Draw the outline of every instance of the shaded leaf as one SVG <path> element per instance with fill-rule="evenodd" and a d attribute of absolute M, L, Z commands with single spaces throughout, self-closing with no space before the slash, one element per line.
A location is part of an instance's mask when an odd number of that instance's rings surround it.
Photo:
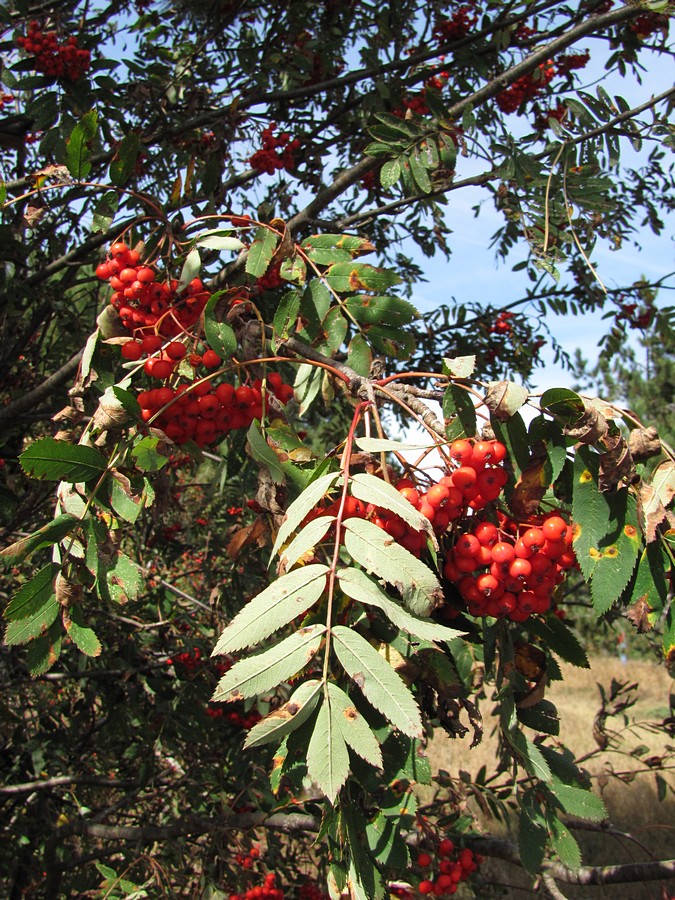
<path fill-rule="evenodd" d="M 52 545 L 59 542 L 73 531 L 79 520 L 72 515 L 62 514 L 57 516 L 49 523 L 26 537 L 22 538 L 0 551 L 0 558 L 6 565 L 15 566 L 35 551 Z"/>
<path fill-rule="evenodd" d="M 324 624 L 315 624 L 302 629 L 269 649 L 241 660 L 234 665 L 218 683 L 211 700 L 227 702 L 239 700 L 266 693 L 297 674 L 305 667 L 317 652 L 323 639 L 326 628 Z"/>
<path fill-rule="evenodd" d="M 443 402 L 443 413 L 445 420 L 445 429 L 447 438 L 452 441 L 464 437 L 473 437 L 476 433 L 476 412 L 472 397 L 467 391 L 455 384 L 450 384 L 444 393 Z"/>
<path fill-rule="evenodd" d="M 63 612 L 63 623 L 66 631 L 73 642 L 81 652 L 90 657 L 96 657 L 100 655 L 102 649 L 100 641 L 93 630 L 84 623 L 81 606 L 75 606 Z"/>
<path fill-rule="evenodd" d="M 443 601 L 443 591 L 437 578 L 427 566 L 394 540 L 385 532 L 373 523 L 356 518 L 350 518 L 344 522 L 344 540 L 345 548 L 352 558 L 369 572 L 373 573 L 399 590 L 407 607 L 416 615 L 426 616 Z"/>
<path fill-rule="evenodd" d="M 450 641 L 462 636 L 461 632 L 438 623 L 431 619 L 414 616 L 392 598 L 385 593 L 380 586 L 359 569 L 351 568 L 338 569 L 337 574 L 341 589 L 348 596 L 362 604 L 374 606 L 382 610 L 389 620 L 399 628 L 417 637 L 432 641 Z"/>
<path fill-rule="evenodd" d="M 261 746 L 267 743 L 278 741 L 298 728 L 308 720 L 316 708 L 321 694 L 322 682 L 315 679 L 303 683 L 296 689 L 287 702 L 273 711 L 249 730 L 244 744 L 244 748 Z"/>
<path fill-rule="evenodd" d="M 384 657 L 375 650 L 369 642 L 356 632 L 343 626 L 335 626 L 333 630 L 333 648 L 341 664 L 372 705 L 378 710 L 397 728 L 405 734 L 414 737 L 421 736 L 422 728 L 419 710 L 411 693 Z"/>
<path fill-rule="evenodd" d="M 85 482 L 100 476 L 107 468 L 107 459 L 94 448 L 82 445 L 75 445 L 49 437 L 45 437 L 34 442 L 20 455 L 20 462 L 24 471 L 33 478 L 67 482 L 72 483 Z"/>
<path fill-rule="evenodd" d="M 259 643 L 283 626 L 289 623 L 298 616 L 304 614 L 320 597 L 325 589 L 328 566 L 321 564 L 313 564 L 295 570 L 279 578 L 248 602 L 223 631 L 211 655 L 227 654 Z"/>
<path fill-rule="evenodd" d="M 223 360 L 228 360 L 236 350 L 237 342 L 233 328 L 223 320 L 225 312 L 221 307 L 221 292 L 216 292 L 210 296 L 203 313 L 205 334 L 210 348 L 216 352 Z"/>

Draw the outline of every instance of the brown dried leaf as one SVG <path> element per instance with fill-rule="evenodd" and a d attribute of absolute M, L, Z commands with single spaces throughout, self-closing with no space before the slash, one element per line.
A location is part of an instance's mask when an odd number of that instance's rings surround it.
<path fill-rule="evenodd" d="M 580 443 L 591 444 L 595 443 L 601 439 L 607 434 L 609 427 L 607 421 L 597 408 L 591 405 L 585 405 L 585 412 L 576 420 L 572 423 L 564 427 L 564 434 L 567 436 Z"/>
<path fill-rule="evenodd" d="M 639 633 L 644 633 L 651 630 L 653 627 L 649 620 L 650 608 L 644 597 L 640 597 L 631 607 L 626 610 L 625 616 L 636 628 Z"/>
<path fill-rule="evenodd" d="M 666 516 L 667 512 L 660 500 L 652 484 L 641 482 L 638 488 L 638 501 L 637 505 L 638 519 L 642 530 L 645 535 L 646 542 L 649 543 L 656 539 L 656 529 Z"/>
<path fill-rule="evenodd" d="M 491 383 L 485 396 L 484 402 L 493 415 L 501 422 L 505 422 L 514 415 L 517 410 L 521 408 L 530 396 L 527 388 L 510 381 L 504 381 Z"/>
<path fill-rule="evenodd" d="M 267 542 L 269 530 L 266 524 L 262 518 L 258 517 L 253 523 L 237 530 L 227 543 L 226 552 L 230 559 L 236 560 L 245 547 L 255 544 L 259 547 L 263 547 Z"/>
<path fill-rule="evenodd" d="M 600 455 L 599 466 L 599 476 L 598 483 L 600 491 L 605 492 L 634 483 L 637 477 L 633 460 L 626 441 L 620 433 L 616 432 L 605 437 L 604 441 L 607 451 Z"/>
<path fill-rule="evenodd" d="M 515 669 L 529 681 L 538 682 L 546 673 L 546 656 L 543 651 L 531 643 L 519 644 L 515 646 Z"/>
<path fill-rule="evenodd" d="M 509 505 L 514 516 L 518 519 L 525 520 L 536 513 L 540 502 L 548 487 L 548 479 L 545 473 L 546 459 L 539 459 L 531 463 L 523 471 L 520 479 L 514 489 Z"/>
<path fill-rule="evenodd" d="M 46 204 L 39 198 L 36 198 L 32 204 L 27 204 L 23 214 L 23 222 L 28 228 L 33 229 L 43 217 L 47 210 Z"/>
<path fill-rule="evenodd" d="M 58 573 L 55 583 L 55 595 L 58 602 L 65 610 L 81 602 L 83 594 L 83 585 L 69 581 L 62 573 Z"/>
<path fill-rule="evenodd" d="M 635 429 L 629 434 L 628 447 L 632 456 L 635 461 L 641 461 L 660 454 L 661 448 L 661 443 L 656 429 L 652 426 L 646 428 L 640 427 Z"/>

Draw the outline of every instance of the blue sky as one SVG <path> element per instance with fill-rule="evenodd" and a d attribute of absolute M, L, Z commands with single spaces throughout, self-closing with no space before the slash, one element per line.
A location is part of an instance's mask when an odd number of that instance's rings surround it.
<path fill-rule="evenodd" d="M 506 262 L 497 262 L 493 249 L 488 247 L 490 237 L 504 222 L 489 198 L 483 205 L 479 217 L 475 219 L 473 207 L 486 196 L 486 190 L 467 188 L 449 195 L 446 220 L 453 231 L 449 241 L 454 253 L 448 262 L 440 255 L 432 259 L 416 256 L 416 260 L 425 272 L 429 282 L 416 285 L 413 301 L 421 312 L 431 310 L 441 302 L 450 302 L 453 296 L 460 300 L 476 300 L 499 305 L 519 299 L 531 283 L 522 273 L 512 272 L 511 267 L 525 257 L 525 249 L 514 252 Z M 659 237 L 648 228 L 642 228 L 633 236 L 639 247 L 628 240 L 619 251 L 612 251 L 606 243 L 598 242 L 592 258 L 607 288 L 630 284 L 642 278 L 657 279 L 675 271 L 675 212 L 665 219 L 666 227 Z M 588 42 L 592 63 L 581 73 L 586 80 L 579 88 L 594 93 L 598 83 L 612 96 L 619 94 L 633 106 L 640 104 L 672 86 L 675 74 L 673 59 L 648 52 L 643 53 L 642 85 L 632 74 L 623 79 L 617 74 L 608 77 L 601 63 L 606 48 L 594 55 L 593 41 Z M 549 324 L 558 341 L 571 356 L 578 347 L 591 363 L 598 358 L 600 339 L 610 325 L 600 312 L 579 317 L 550 317 Z M 545 366 L 534 371 L 533 384 L 540 388 L 570 384 L 570 375 L 553 362 L 553 354 L 548 346 L 541 351 Z M 621 148 L 623 164 L 637 166 L 654 145 L 645 143 L 640 157 L 633 151 L 628 141 L 624 140 Z M 466 160 L 458 159 L 458 179 L 484 170 L 477 160 Z M 658 302 L 662 305 L 674 303 L 668 292 L 663 291 Z M 513 115 L 509 124 L 518 127 L 518 117 Z M 641 117 L 648 120 L 651 114 L 647 113 Z"/>

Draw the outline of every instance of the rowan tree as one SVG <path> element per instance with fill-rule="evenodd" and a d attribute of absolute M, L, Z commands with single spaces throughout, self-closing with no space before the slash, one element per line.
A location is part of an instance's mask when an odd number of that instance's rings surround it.
<path fill-rule="evenodd" d="M 654 299 L 671 286 L 662 276 L 611 286 L 593 255 L 600 248 L 629 246 L 639 226 L 661 233 L 673 205 L 671 89 L 653 94 L 650 73 L 672 58 L 667 2 L 395 2 L 282 0 L 270 7 L 245 0 L 105 4 L 9 2 L 3 9 L 0 142 L 3 271 L 1 500 L 6 630 L 1 659 L 8 688 L 1 796 L 8 812 L 2 875 L 6 896 L 339 897 L 491 895 L 480 854 L 508 857 L 531 874 L 537 889 L 559 898 L 558 884 L 662 880 L 675 872 L 673 859 L 606 870 L 582 865 L 574 830 L 580 820 L 602 823 L 607 811 L 563 735 L 546 687 L 562 677 L 559 662 L 590 665 L 565 608 L 567 577 L 578 571 L 597 617 L 620 614 L 658 638 L 666 664 L 675 654 L 672 596 L 675 458 L 671 445 L 620 396 L 602 398 L 562 386 L 534 394 L 529 387 L 547 341 L 564 361 L 551 316 L 606 311 L 610 351 L 628 331 L 654 329 L 672 343 L 672 309 Z M 458 191 L 496 208 L 504 222 L 490 240 L 510 277 L 525 283 L 520 300 L 505 304 L 497 284 L 491 297 L 448 299 L 421 317 L 410 299 L 428 256 L 452 257 L 453 239 L 444 210 Z M 432 770 L 424 748 L 434 730 L 480 742 L 487 716 L 497 725 L 502 751 L 493 771 L 461 783 Z M 518 846 L 479 832 L 476 820 L 464 812 L 469 795 L 504 821 L 517 818 Z M 605 700 L 598 728 L 623 705 L 619 688 Z M 639 85 L 642 101 L 622 99 L 622 78 Z"/>

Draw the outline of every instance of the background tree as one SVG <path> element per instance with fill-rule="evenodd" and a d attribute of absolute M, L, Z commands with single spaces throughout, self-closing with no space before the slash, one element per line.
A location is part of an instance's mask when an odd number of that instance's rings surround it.
<path fill-rule="evenodd" d="M 650 326 L 672 347 L 671 310 L 652 301 L 664 278 L 606 290 L 592 257 L 598 245 L 620 248 L 644 220 L 658 233 L 673 203 L 671 89 L 630 106 L 618 93 L 580 81 L 598 46 L 607 76 L 641 75 L 648 59 L 670 59 L 668 4 L 294 2 L 225 2 L 204 4 L 10 4 L 2 9 L 2 225 L 2 503 L 7 623 L 2 657 L 9 693 L 3 761 L 8 838 L 2 849 L 7 896 L 298 896 L 453 894 L 459 884 L 486 897 L 478 851 L 513 858 L 554 897 L 562 882 L 660 880 L 674 873 L 672 859 L 604 872 L 582 868 L 572 823 L 603 820 L 605 808 L 564 743 L 547 685 L 561 678 L 560 660 L 587 667 L 585 651 L 563 617 L 565 574 L 578 564 L 596 615 L 627 609 L 638 628 L 658 634 L 668 661 L 675 645 L 670 593 L 675 463 L 671 447 L 626 409 L 560 387 L 535 396 L 510 377 L 530 378 L 549 330 L 548 313 L 616 310 L 609 346 L 619 346 L 622 328 Z M 504 216 L 492 243 L 530 281 L 521 300 L 444 304 L 422 319 L 409 300 L 425 254 L 453 252 L 443 204 L 475 188 Z M 475 796 L 506 820 L 517 810 L 519 848 L 476 833 L 451 780 L 434 774 L 422 749 L 433 729 L 479 741 L 492 688 L 502 751 L 494 772 L 476 779 Z M 411 447 L 386 436 L 400 430 L 395 418 L 425 435 Z M 620 162 L 628 140 L 640 162 Z M 433 783 L 433 801 L 416 791 Z"/>

